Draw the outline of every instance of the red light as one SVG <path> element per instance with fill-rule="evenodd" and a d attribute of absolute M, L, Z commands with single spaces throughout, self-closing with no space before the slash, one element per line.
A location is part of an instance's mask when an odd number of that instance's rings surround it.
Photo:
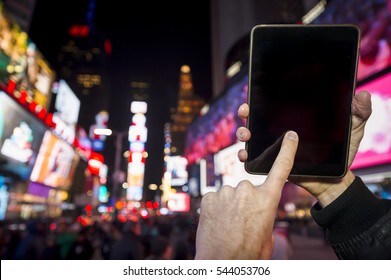
<path fill-rule="evenodd" d="M 26 104 L 27 100 L 25 99 L 27 99 L 27 95 L 26 91 L 22 91 L 21 90 L 20 95 L 18 99 L 21 104 Z"/>
<path fill-rule="evenodd" d="M 86 204 L 85 209 L 87 212 L 91 212 L 92 210 L 92 206 L 91 205 L 87 205 Z"/>
<path fill-rule="evenodd" d="M 105 40 L 104 44 L 104 48 L 107 55 L 111 55 L 112 51 L 112 45 L 110 41 L 109 40 Z"/>
<path fill-rule="evenodd" d="M 53 124 L 53 114 L 51 113 L 47 113 L 45 119 L 46 126 L 47 124 L 50 128 Z"/>
<path fill-rule="evenodd" d="M 158 202 L 154 202 L 153 205 L 154 210 L 155 209 L 159 208 L 159 203 Z"/>
<path fill-rule="evenodd" d="M 128 220 L 127 219 L 123 214 L 119 214 L 118 217 L 119 220 L 124 223 Z"/>
<path fill-rule="evenodd" d="M 146 207 L 150 209 L 151 207 L 152 209 L 153 205 L 151 201 L 147 201 L 146 203 Z"/>
<path fill-rule="evenodd" d="M 38 104 L 34 101 L 32 101 L 29 105 L 29 107 L 30 111 L 35 112 L 37 105 Z"/>
<path fill-rule="evenodd" d="M 53 231 L 57 229 L 57 225 L 55 223 L 51 223 L 49 227 L 50 230 Z"/>
<path fill-rule="evenodd" d="M 73 25 L 69 30 L 69 34 L 74 37 L 87 37 L 89 33 L 89 27 L 85 25 Z"/>
<path fill-rule="evenodd" d="M 42 109 L 38 112 L 38 117 L 42 120 L 44 120 L 47 113 L 46 109 L 44 108 Z"/>
<path fill-rule="evenodd" d="M 6 90 L 8 94 L 10 94 L 14 92 L 16 87 L 16 82 L 12 80 L 9 80 L 7 85 L 7 89 Z"/>

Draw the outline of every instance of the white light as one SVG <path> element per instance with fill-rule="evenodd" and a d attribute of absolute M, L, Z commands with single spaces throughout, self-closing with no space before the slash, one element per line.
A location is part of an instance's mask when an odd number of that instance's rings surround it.
<path fill-rule="evenodd" d="M 142 101 L 134 101 L 131 103 L 131 107 L 130 109 L 132 113 L 141 113 L 145 114 L 147 111 L 147 103 Z"/>
<path fill-rule="evenodd" d="M 161 208 L 160 211 L 161 215 L 167 215 L 169 212 L 170 211 L 166 208 Z"/>
<path fill-rule="evenodd" d="M 310 23 L 322 13 L 325 9 L 327 2 L 328 1 L 322 0 L 311 9 L 307 14 L 302 17 L 302 21 L 304 24 L 308 24 Z"/>
<path fill-rule="evenodd" d="M 94 130 L 94 134 L 97 135 L 104 135 L 108 136 L 112 135 L 112 131 L 111 129 L 103 128 L 98 128 Z"/>
<path fill-rule="evenodd" d="M 232 77 L 240 71 L 242 64 L 240 61 L 238 61 L 236 62 L 229 67 L 226 74 L 228 78 L 231 78 Z"/>
<path fill-rule="evenodd" d="M 286 203 L 284 206 L 284 210 L 287 212 L 294 212 L 296 209 L 296 207 L 294 203 Z"/>

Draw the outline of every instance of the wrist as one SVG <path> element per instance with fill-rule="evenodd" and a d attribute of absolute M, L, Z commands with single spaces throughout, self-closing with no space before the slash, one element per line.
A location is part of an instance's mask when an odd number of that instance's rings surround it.
<path fill-rule="evenodd" d="M 316 197 L 321 207 L 323 208 L 330 204 L 331 203 L 336 199 L 351 185 L 355 178 L 355 176 L 349 169 L 345 176 L 340 179 L 337 180 L 326 184 L 321 188 L 325 190 L 324 191 L 318 194 Z"/>

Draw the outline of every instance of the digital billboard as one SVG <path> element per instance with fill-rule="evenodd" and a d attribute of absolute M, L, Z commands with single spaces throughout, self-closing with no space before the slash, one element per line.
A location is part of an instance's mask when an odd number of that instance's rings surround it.
<path fill-rule="evenodd" d="M 372 166 L 389 163 L 391 163 L 391 71 L 357 88 L 357 91 L 366 90 L 371 93 L 372 109 L 372 113 L 365 127 L 365 133 L 360 145 L 358 152 L 351 168 L 355 169 Z"/>
<path fill-rule="evenodd" d="M 356 24 L 362 32 L 361 37 L 359 60 L 359 64 L 357 78 L 360 81 L 382 70 L 391 65 L 391 27 L 390 23 L 391 11 L 391 0 L 334 0 L 332 1 L 327 1 L 327 5 L 325 11 L 317 18 L 312 22 L 315 24 Z"/>
<path fill-rule="evenodd" d="M 0 92 L 0 175 L 15 177 L 15 179 L 25 180 L 29 178 L 31 170 L 34 164 L 46 128 L 44 124 L 28 112 L 18 104 L 4 92 Z"/>
<path fill-rule="evenodd" d="M 55 77 L 55 73 L 36 46 L 31 40 L 27 34 L 21 30 L 19 25 L 8 15 L 0 4 L 0 88 L 6 88 L 11 79 L 16 85 L 16 90 L 26 92 L 27 96 L 47 110 L 50 104 L 51 94 L 51 87 Z"/>
<path fill-rule="evenodd" d="M 81 102 L 80 101 L 72 90 L 64 80 L 60 80 L 58 85 L 55 102 L 55 107 L 56 111 L 54 114 L 59 116 L 65 123 L 73 127 L 77 124 L 78 119 L 80 110 L 80 106 Z"/>
<path fill-rule="evenodd" d="M 213 154 L 237 142 L 236 133 L 237 128 L 245 124 L 244 120 L 237 116 L 237 111 L 240 105 L 247 101 L 247 92 L 248 76 L 245 75 L 225 92 L 222 96 L 211 104 L 208 112 L 204 115 L 197 118 L 194 122 L 189 125 L 186 136 L 186 141 L 185 156 L 188 161 L 189 165 L 193 164 L 198 160 L 204 157 L 208 154 Z"/>
<path fill-rule="evenodd" d="M 167 167 L 167 171 L 171 173 L 171 186 L 182 186 L 187 183 L 188 179 L 187 164 L 187 160 L 185 157 L 179 156 L 170 156 L 169 158 L 168 156 Z"/>
<path fill-rule="evenodd" d="M 214 157 L 215 167 L 215 172 L 222 176 L 222 185 L 228 185 L 235 186 L 242 180 L 248 180 L 255 185 L 261 185 L 265 180 L 267 176 L 257 175 L 253 175 L 246 172 L 244 168 L 244 164 L 238 159 L 238 151 L 245 148 L 244 142 L 239 142 L 218 152 Z"/>
<path fill-rule="evenodd" d="M 60 188 L 66 190 L 71 186 L 75 170 L 80 157 L 75 152 L 72 146 L 59 138 L 50 131 L 46 131 L 34 166 L 30 178 L 31 181 L 40 183 L 52 187 Z"/>

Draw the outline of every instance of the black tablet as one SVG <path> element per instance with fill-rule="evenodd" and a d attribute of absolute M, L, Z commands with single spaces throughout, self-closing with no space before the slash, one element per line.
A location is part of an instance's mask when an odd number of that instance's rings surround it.
<path fill-rule="evenodd" d="M 280 149 L 282 137 L 288 130 L 295 130 L 299 136 L 299 145 L 291 175 L 337 178 L 342 177 L 347 171 L 351 126 L 351 104 L 355 89 L 360 31 L 358 27 L 354 25 L 259 25 L 254 27 L 251 32 L 248 101 L 250 112 L 246 125 L 251 132 L 251 138 L 246 144 L 248 159 L 245 163 L 246 172 L 254 174 L 268 174 Z"/>

